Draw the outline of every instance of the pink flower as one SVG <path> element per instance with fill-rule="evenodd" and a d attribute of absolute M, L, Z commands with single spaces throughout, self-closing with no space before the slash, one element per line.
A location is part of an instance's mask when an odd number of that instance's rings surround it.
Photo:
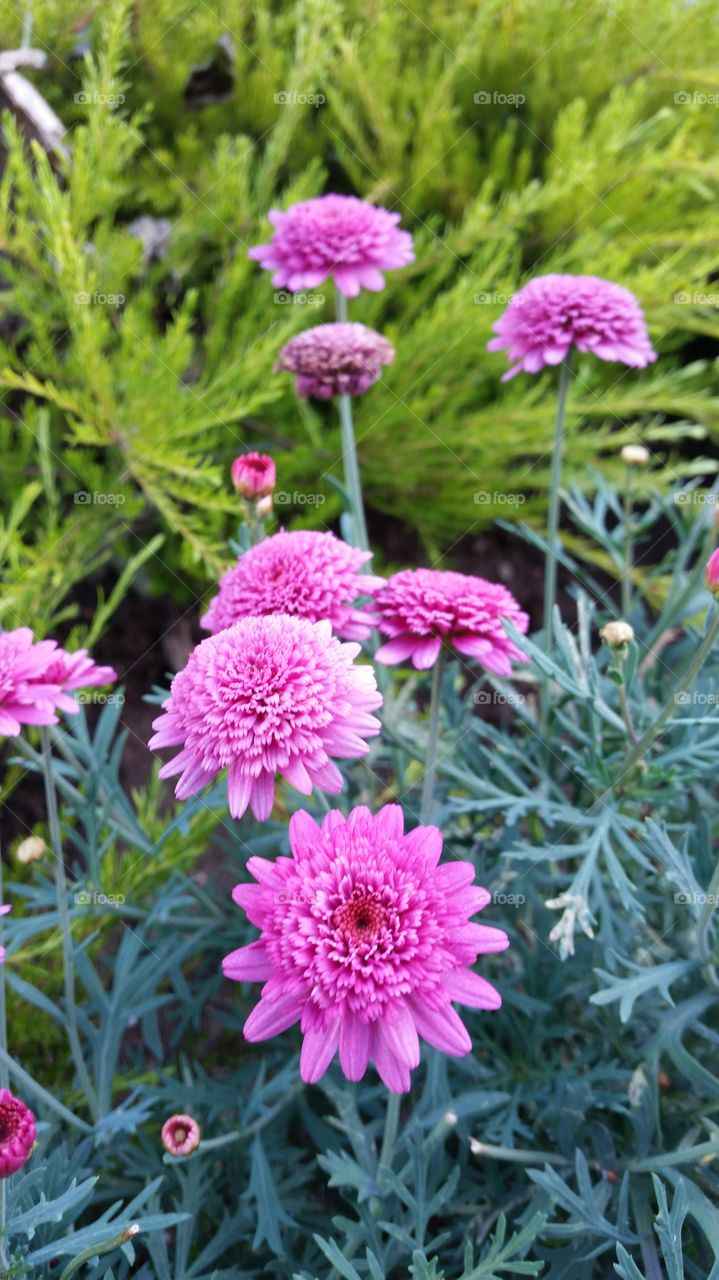
<path fill-rule="evenodd" d="M 25 626 L 14 630 L 0 633 L 0 735 L 15 736 L 21 732 L 22 725 L 46 725 L 58 723 L 52 707 L 60 692 L 56 684 L 45 679 L 45 674 L 56 650 L 56 643 L 51 640 L 35 642 L 31 630 Z"/>
<path fill-rule="evenodd" d="M 373 816 L 366 807 L 356 807 L 346 819 L 338 810 L 328 813 L 320 828 L 306 812 L 295 812 L 289 826 L 292 857 L 272 861 L 252 856 L 247 868 L 259 883 L 236 885 L 232 897 L 261 931 L 260 939 L 225 956 L 223 974 L 232 980 L 265 982 L 260 999 L 243 1026 L 248 1041 L 268 1039 L 300 1021 L 304 1038 L 300 1062 L 302 1078 L 312 1084 L 323 1075 L 338 1050 L 341 1068 L 348 1080 L 361 1080 L 371 1057 L 385 1085 L 395 1093 L 409 1090 L 411 1069 L 420 1063 L 419 1037 L 450 1055 L 468 1054 L 472 1043 L 452 1001 L 487 1010 L 498 1009 L 502 998 L 492 985 L 470 969 L 479 954 L 503 950 L 510 944 L 503 930 L 470 923 L 470 917 L 490 902 L 488 890 L 473 885 L 474 869 L 470 862 L 454 861 L 438 867 L 442 846 L 441 831 L 428 825 L 404 834 L 401 806 L 388 804 Z"/>
<path fill-rule="evenodd" d="M 53 696 L 54 705 L 68 714 L 76 714 L 80 710 L 77 701 L 68 695 L 69 691 L 114 683 L 117 679 L 117 672 L 111 666 L 98 666 L 90 657 L 84 648 L 71 653 L 57 647 L 42 679 L 58 686 L 59 692 Z"/>
<path fill-rule="evenodd" d="M 0 1178 L 4 1178 L 15 1172 L 25 1164 L 36 1142 L 36 1128 L 34 1113 L 8 1089 L 2 1088 L 0 1092 Z"/>
<path fill-rule="evenodd" d="M 498 336 L 487 343 L 490 351 L 508 349 L 508 359 L 518 362 L 503 376 L 503 382 L 520 372 L 537 373 L 546 365 L 557 365 L 563 361 L 573 345 L 581 352 L 590 352 L 602 360 L 620 362 L 633 367 L 644 367 L 658 358 L 650 342 L 641 308 L 633 294 L 621 286 L 597 277 L 566 274 L 549 274 L 534 278 L 514 297 L 503 314 L 493 327 Z"/>
<path fill-rule="evenodd" d="M 436 661 L 443 643 L 452 644 L 459 652 L 475 659 L 488 670 L 500 676 L 510 676 L 512 662 L 528 661 L 506 634 L 502 624 L 503 619 L 510 620 L 520 632 L 526 633 L 529 621 L 512 594 L 503 586 L 474 576 L 422 568 L 403 571 L 388 579 L 374 597 L 377 629 L 391 639 L 376 652 L 376 660 L 384 664 L 398 663 L 410 658 L 416 669 L 428 669 Z"/>
<path fill-rule="evenodd" d="M 273 272 L 272 281 L 276 287 L 294 290 L 314 289 L 332 275 L 339 291 L 349 297 L 356 297 L 362 288 L 377 292 L 384 288 L 383 271 L 402 267 L 414 260 L 411 235 L 397 228 L 401 215 L 368 204 L 354 196 L 330 194 L 291 206 L 287 211 L 271 210 L 267 217 L 276 230 L 270 242 L 250 249 L 249 257 L 259 261 L 262 267 Z"/>
<path fill-rule="evenodd" d="M 276 482 L 276 470 L 274 461 L 271 457 L 255 452 L 250 452 L 237 457 L 232 464 L 231 473 L 233 484 L 238 493 L 245 498 L 254 500 L 264 497 L 273 492 Z"/>
<path fill-rule="evenodd" d="M 719 547 L 712 554 L 706 566 L 705 579 L 707 587 L 712 594 L 719 595 Z"/>
<path fill-rule="evenodd" d="M 303 399 L 312 396 L 322 399 L 329 399 L 336 395 L 360 396 L 379 379 L 383 366 L 393 362 L 395 353 L 390 343 L 375 331 L 359 323 L 335 323 L 320 325 L 300 332 L 282 350 L 275 370 L 294 372 L 297 376 L 297 392 Z"/>
<path fill-rule="evenodd" d="M 371 557 L 371 553 L 359 550 L 338 539 L 332 532 L 301 531 L 279 532 L 246 551 L 221 580 L 219 590 L 201 621 L 205 629 L 216 633 L 245 617 L 288 614 L 316 621 L 329 620 L 336 635 L 345 639 L 364 640 L 370 634 L 372 619 L 369 614 L 352 606 L 358 596 L 370 594 L 384 579 L 360 572 L 362 565 Z"/>
<path fill-rule="evenodd" d="M 329 621 L 314 622 L 286 615 L 246 618 L 198 644 L 184 669 L 175 677 L 162 715 L 153 724 L 157 731 L 150 743 L 152 749 L 182 745 L 180 753 L 160 770 L 161 778 L 181 774 L 174 793 L 181 800 L 197 792 L 220 770 L 228 768 L 228 797 L 231 816 L 241 818 L 249 804 L 257 820 L 265 820 L 272 810 L 276 773 L 303 794 L 310 794 L 314 786 L 335 795 L 343 788 L 343 776 L 330 758 L 359 758 L 369 750 L 365 739 L 379 733 L 380 722 L 369 713 L 381 705 L 373 668 L 353 663 L 360 650 L 359 644 L 343 644 L 333 635 Z"/>
<path fill-rule="evenodd" d="M 161 1133 L 162 1143 L 166 1151 L 175 1156 L 188 1156 L 199 1146 L 201 1138 L 201 1130 L 195 1119 L 186 1114 L 175 1114 L 168 1119 L 162 1127 Z"/>
<path fill-rule="evenodd" d="M 0 916 L 6 915 L 8 913 L 13 909 L 11 905 L 4 904 L 0 906 Z M 0 964 L 4 964 L 6 959 L 6 949 L 4 946 L 0 946 Z"/>

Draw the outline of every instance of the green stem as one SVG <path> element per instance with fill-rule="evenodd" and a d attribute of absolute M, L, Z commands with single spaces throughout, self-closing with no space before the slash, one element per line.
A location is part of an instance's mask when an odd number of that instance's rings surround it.
<path fill-rule="evenodd" d="M 640 762 L 678 704 L 682 695 L 690 689 L 711 651 L 719 631 L 719 609 L 716 610 L 704 637 L 680 680 L 678 688 L 672 694 L 655 720 L 648 728 L 630 752 L 623 765 L 621 777 L 625 776 L 636 764 Z"/>
<path fill-rule="evenodd" d="M 471 1154 L 510 1162 L 530 1165 L 547 1163 L 560 1166 L 570 1164 L 569 1159 L 551 1152 L 516 1148 L 511 1148 L 484 1143 L 474 1139 L 470 1139 Z"/>
<path fill-rule="evenodd" d="M 699 955 L 703 963 L 703 971 L 709 984 L 715 990 L 719 991 L 719 978 L 714 960 L 709 936 L 711 925 L 719 895 L 719 860 L 718 860 L 711 879 L 698 924 L 697 935 Z"/>
<path fill-rule="evenodd" d="M 359 467 L 354 434 L 351 396 L 342 394 L 338 398 L 340 420 L 344 478 L 345 486 L 350 502 L 350 511 L 354 544 L 364 550 L 370 550 L 366 525 Z M 336 313 L 338 323 L 346 323 L 348 316 L 347 299 L 338 289 L 336 299 Z"/>
<path fill-rule="evenodd" d="M 388 1093 L 383 1139 L 379 1159 L 379 1166 L 386 1166 L 391 1168 L 394 1154 L 399 1118 L 401 1095 L 394 1093 Z"/>
<path fill-rule="evenodd" d="M 79 1128 L 86 1133 L 91 1133 L 93 1128 L 77 1116 L 46 1090 L 13 1059 L 10 1054 L 0 1050 L 0 1060 L 27 1093 L 36 1097 L 68 1123 Z"/>
<path fill-rule="evenodd" d="M 547 533 L 547 549 L 545 565 L 543 615 L 543 633 L 545 650 L 548 655 L 552 648 L 552 634 L 553 612 L 556 599 L 557 564 L 557 546 L 560 505 L 560 491 L 567 397 L 571 374 L 571 348 L 560 368 L 557 409 L 555 423 L 551 469 Z M 544 675 L 543 686 L 542 711 L 540 720 L 542 731 L 546 728 L 550 707 L 551 685 L 549 675 Z"/>
<path fill-rule="evenodd" d="M 623 506 L 624 518 L 625 552 L 624 565 L 621 582 L 621 603 L 622 617 L 627 620 L 631 607 L 632 581 L 631 577 L 632 573 L 634 556 L 633 549 L 633 510 L 631 492 L 631 469 L 627 466 L 626 471 Z"/>
<path fill-rule="evenodd" d="M 85 1263 L 89 1262 L 96 1256 L 105 1254 L 119 1247 L 137 1235 L 141 1229 L 135 1224 L 103 1244 L 91 1246 L 76 1257 L 62 1272 L 59 1280 L 70 1280 Z"/>
<path fill-rule="evenodd" d="M 42 761 L 48 822 L 52 848 L 60 927 L 62 938 L 65 1008 L 69 1043 L 78 1075 L 94 1119 L 99 1119 L 100 1113 L 97 1097 L 88 1072 L 78 1032 L 74 985 L 74 960 L 70 913 L 68 905 L 68 889 L 62 852 L 61 834 L 52 767 L 51 747 L 47 729 L 43 727 L 41 731 Z"/>
<path fill-rule="evenodd" d="M 436 776 L 441 706 L 441 694 L 445 655 L 444 648 L 441 648 L 434 665 L 431 692 L 428 735 L 425 767 L 420 810 L 420 826 L 428 821 L 431 810 Z"/>

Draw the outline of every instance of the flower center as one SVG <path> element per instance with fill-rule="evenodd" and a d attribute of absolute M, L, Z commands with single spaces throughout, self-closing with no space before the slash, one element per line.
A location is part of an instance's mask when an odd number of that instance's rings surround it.
<path fill-rule="evenodd" d="M 174 1134 L 174 1139 L 177 1144 L 183 1144 L 188 1135 L 184 1127 L 178 1125 L 175 1127 Z"/>
<path fill-rule="evenodd" d="M 349 899 L 338 907 L 333 914 L 333 925 L 348 941 L 361 942 L 373 940 L 384 927 L 386 920 L 386 909 L 377 895 L 364 888 L 355 888 Z"/>
<path fill-rule="evenodd" d="M 0 1106 L 0 1143 L 4 1143 L 13 1137 L 17 1128 L 17 1118 L 15 1108 L 11 1105 Z"/>

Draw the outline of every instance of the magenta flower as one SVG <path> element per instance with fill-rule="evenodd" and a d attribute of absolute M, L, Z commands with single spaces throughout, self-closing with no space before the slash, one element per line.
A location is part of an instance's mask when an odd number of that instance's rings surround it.
<path fill-rule="evenodd" d="M 377 661 L 384 664 L 398 663 L 410 658 L 416 669 L 425 669 L 434 665 L 443 643 L 453 645 L 456 650 L 475 659 L 489 671 L 501 676 L 510 676 L 512 662 L 528 661 L 504 631 L 502 620 L 510 620 L 522 634 L 527 632 L 529 620 L 512 594 L 503 586 L 474 576 L 422 568 L 403 571 L 389 578 L 381 589 L 375 593 L 373 606 L 378 630 L 390 639 L 375 654 Z"/>
<path fill-rule="evenodd" d="M 317 326 L 300 332 L 281 351 L 276 370 L 294 372 L 297 376 L 297 392 L 303 399 L 312 396 L 325 400 L 341 394 L 360 396 L 379 379 L 383 366 L 393 362 L 395 353 L 390 343 L 375 331 L 359 323 L 331 323 Z"/>
<path fill-rule="evenodd" d="M 56 683 L 45 680 L 45 674 L 56 652 L 56 643 L 51 640 L 35 642 L 32 631 L 25 626 L 14 630 L 0 633 L 0 736 L 15 736 L 20 733 L 23 725 L 46 725 L 58 723 L 53 709 L 60 692 Z"/>
<path fill-rule="evenodd" d="M 368 595 L 383 582 L 382 578 L 360 572 L 363 564 L 371 558 L 371 553 L 360 550 L 338 539 L 332 532 L 301 531 L 279 532 L 246 551 L 221 580 L 219 590 L 201 621 L 205 629 L 216 634 L 244 617 L 287 614 L 315 621 L 329 620 L 336 635 L 349 640 L 364 640 L 371 633 L 372 616 L 352 604 L 358 596 Z"/>
<path fill-rule="evenodd" d="M 236 457 L 231 468 L 231 475 L 234 487 L 242 497 L 253 500 L 267 496 L 273 492 L 276 481 L 276 468 L 272 457 L 255 452 L 251 452 Z"/>
<path fill-rule="evenodd" d="M 172 1155 L 178 1157 L 188 1156 L 199 1146 L 201 1138 L 201 1130 L 195 1119 L 187 1114 L 174 1114 L 163 1124 L 161 1132 L 162 1143 L 166 1151 Z"/>
<path fill-rule="evenodd" d="M 333 635 L 329 621 L 315 622 L 287 615 L 246 618 L 200 643 L 190 655 L 187 665 L 174 679 L 162 715 L 153 724 L 157 732 L 149 743 L 153 749 L 182 745 L 180 753 L 160 770 L 161 778 L 181 774 L 174 793 L 181 800 L 197 792 L 221 770 L 228 768 L 228 797 L 231 816 L 239 819 L 250 805 L 257 820 L 265 820 L 272 810 L 276 773 L 303 794 L 310 794 L 314 786 L 335 795 L 343 788 L 343 776 L 330 758 L 356 758 L 370 750 L 365 739 L 379 733 L 380 723 L 371 713 L 381 705 L 373 668 L 354 664 L 361 647 L 342 643 Z"/>
<path fill-rule="evenodd" d="M 414 260 L 411 234 L 398 228 L 400 215 L 368 204 L 354 196 L 330 194 L 291 206 L 285 213 L 274 209 L 267 215 L 275 230 L 271 242 L 249 249 L 249 257 L 260 262 L 262 267 L 273 272 L 272 281 L 275 286 L 295 291 L 316 288 L 332 275 L 339 291 L 349 297 L 356 297 L 362 288 L 377 292 L 384 288 L 383 271 L 403 267 Z"/>
<path fill-rule="evenodd" d="M 419 1036 L 448 1055 L 461 1056 L 472 1050 L 469 1035 L 452 1002 L 486 1010 L 498 1009 L 502 998 L 492 985 L 470 969 L 479 954 L 503 950 L 510 944 L 503 930 L 471 923 L 469 918 L 490 901 L 488 890 L 473 885 L 474 869 L 470 862 L 454 861 L 438 867 L 443 838 L 437 827 L 419 827 L 404 835 L 401 806 L 388 804 L 373 816 L 366 807 L 356 807 L 346 819 L 338 810 L 328 813 L 320 827 L 302 810 L 293 815 L 289 827 L 292 858 L 250 858 L 247 868 L 259 883 L 237 885 L 232 897 L 261 931 L 260 939 L 227 955 L 222 964 L 226 978 L 265 983 L 260 999 L 243 1026 L 248 1041 L 264 1041 L 300 1021 L 304 1038 L 300 1062 L 301 1077 L 310 1084 L 321 1078 L 339 1049 L 340 1067 L 349 1080 L 361 1080 L 371 1057 L 385 1085 L 393 1092 L 406 1092 L 410 1086 L 410 1070 L 420 1063 Z"/>
<path fill-rule="evenodd" d="M 715 595 L 719 595 L 719 548 L 717 548 L 710 557 L 706 567 L 705 575 L 705 579 L 708 590 Z"/>
<path fill-rule="evenodd" d="M 590 352 L 602 360 L 620 362 L 633 367 L 643 367 L 656 360 L 639 303 L 630 291 L 612 282 L 597 277 L 566 274 L 549 274 L 534 278 L 514 297 L 503 314 L 493 327 L 497 335 L 487 344 L 490 351 L 507 349 L 509 361 L 517 361 L 503 377 L 503 382 L 520 372 L 537 373 L 546 365 L 559 365 L 566 357 L 571 347 L 576 347 L 581 352 Z"/>
<path fill-rule="evenodd" d="M 58 689 L 52 700 L 57 708 L 69 714 L 76 714 L 80 710 L 77 701 L 68 695 L 69 691 L 90 687 L 105 685 L 117 680 L 117 672 L 111 666 L 98 666 L 90 657 L 84 648 L 71 653 L 57 647 L 42 678 L 46 682 L 56 685 Z"/>
<path fill-rule="evenodd" d="M 7 904 L 2 904 L 0 907 L 0 916 L 6 915 L 12 910 L 12 906 Z M 6 959 L 6 949 L 4 946 L 0 946 L 0 964 L 4 964 Z"/>
<path fill-rule="evenodd" d="M 31 1153 L 36 1141 L 36 1127 L 34 1113 L 8 1089 L 2 1088 L 0 1092 L 0 1178 L 4 1178 L 15 1172 L 23 1166 Z"/>

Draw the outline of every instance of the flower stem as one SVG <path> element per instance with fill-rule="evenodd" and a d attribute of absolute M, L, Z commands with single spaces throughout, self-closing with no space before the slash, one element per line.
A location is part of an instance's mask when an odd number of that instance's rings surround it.
<path fill-rule="evenodd" d="M 379 1157 L 379 1165 L 391 1167 L 393 1159 L 398 1127 L 401 1095 L 396 1093 L 388 1093 L 383 1139 Z"/>
<path fill-rule="evenodd" d="M 74 985 L 74 961 L 70 914 L 68 904 L 68 890 L 62 853 L 62 844 L 53 773 L 50 741 L 47 729 L 43 727 L 41 731 L 42 761 L 48 822 L 52 849 L 60 926 L 62 937 L 65 1007 L 69 1043 L 76 1069 L 94 1119 L 98 1120 L 100 1113 L 98 1100 L 88 1072 L 78 1033 Z"/>
<path fill-rule="evenodd" d="M 710 936 L 711 925 L 719 895 L 719 861 L 718 859 L 709 885 L 697 929 L 698 948 L 700 957 L 703 963 L 703 971 L 709 984 L 715 991 L 719 991 L 719 976 L 714 962 Z"/>
<path fill-rule="evenodd" d="M 555 423 L 551 470 L 547 533 L 547 553 L 545 566 L 543 621 L 544 641 L 546 652 L 551 651 L 552 618 L 556 595 L 557 563 L 557 540 L 559 523 L 560 491 L 567 394 L 571 377 L 571 348 L 560 367 L 557 409 Z M 549 693 L 549 677 L 544 681 L 545 720 Z"/>
<path fill-rule="evenodd" d="M 625 555 L 621 584 L 621 603 L 622 617 L 627 620 L 631 607 L 632 583 L 631 577 L 632 573 L 634 555 L 633 548 L 633 508 L 631 492 L 631 468 L 627 466 L 626 471 L 623 506 L 624 520 L 624 533 Z"/>
<path fill-rule="evenodd" d="M 622 767 L 622 776 L 629 772 L 636 764 L 640 762 L 679 702 L 682 695 L 689 690 L 711 651 L 719 632 L 719 609 L 716 609 L 713 617 L 707 628 L 705 635 L 679 682 L 679 686 L 667 701 L 656 719 L 648 728 L 630 752 Z"/>
<path fill-rule="evenodd" d="M 351 398 L 348 394 L 338 396 L 345 489 L 350 502 L 350 513 L 354 544 L 364 550 L 370 550 L 366 525 L 359 467 L 354 434 Z M 338 290 L 336 298 L 336 313 L 338 322 L 346 324 L 348 316 L 347 298 Z"/>
<path fill-rule="evenodd" d="M 4 963 L 0 963 L 0 1049 L 8 1053 L 6 1012 L 6 995 Z M 0 1088 L 9 1088 L 9 1075 L 7 1065 L 0 1056 Z M 0 848 L 0 905 L 3 900 L 3 874 L 2 851 Z M 0 915 L 0 947 L 3 942 L 3 917 Z"/>
<path fill-rule="evenodd" d="M 436 773 L 440 723 L 442 682 L 445 656 L 444 648 L 441 648 L 433 668 L 426 759 L 420 810 L 420 825 L 427 823 L 431 811 Z"/>

